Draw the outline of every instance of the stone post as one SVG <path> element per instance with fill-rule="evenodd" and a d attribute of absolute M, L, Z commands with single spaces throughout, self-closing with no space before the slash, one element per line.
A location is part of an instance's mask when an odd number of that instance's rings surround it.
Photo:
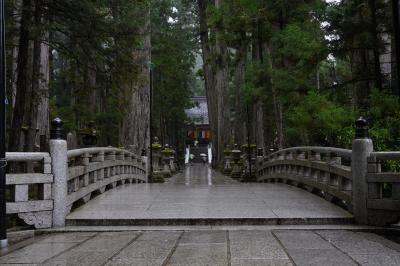
<path fill-rule="evenodd" d="M 52 170 L 54 177 L 53 189 L 52 190 L 54 206 L 53 207 L 53 227 L 61 227 L 65 226 L 65 220 L 67 213 L 67 208 L 66 204 L 67 196 L 67 172 L 68 168 L 67 161 L 67 142 L 63 139 L 62 134 L 62 127 L 63 123 L 60 118 L 55 118 L 51 123 L 51 135 L 49 144 L 50 146 L 50 153 L 52 160 Z"/>
<path fill-rule="evenodd" d="M 367 174 L 367 160 L 370 155 L 373 151 L 373 145 L 372 141 L 369 137 L 368 130 L 368 126 L 367 121 L 361 117 L 355 122 L 356 126 L 356 132 L 352 147 L 352 164 L 351 164 L 353 184 L 352 188 L 353 190 L 353 213 L 357 223 L 362 224 L 367 224 L 368 222 L 367 202 L 368 196 L 368 186 L 366 178 Z"/>
<path fill-rule="evenodd" d="M 149 160 L 150 161 L 148 157 L 147 156 L 146 149 L 143 149 L 142 152 L 141 157 L 142 155 L 142 162 L 144 162 L 146 171 L 145 175 L 146 179 L 146 183 L 148 183 L 149 179 L 149 174 L 148 174 L 150 171 L 150 164 Z"/>

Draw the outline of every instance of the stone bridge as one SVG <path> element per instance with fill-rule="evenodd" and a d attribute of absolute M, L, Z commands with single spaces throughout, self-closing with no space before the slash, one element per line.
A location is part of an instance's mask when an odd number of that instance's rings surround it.
<path fill-rule="evenodd" d="M 8 153 L 9 172 L 7 176 L 8 197 L 7 208 L 7 215 L 16 215 L 27 223 L 39 229 L 81 225 L 265 225 L 292 224 L 346 224 L 355 222 L 366 225 L 386 225 L 397 222 L 399 217 L 400 177 L 398 172 L 386 172 L 386 162 L 400 160 L 400 152 L 373 152 L 373 142 L 368 138 L 366 126 L 363 121 L 357 121 L 357 131 L 352 150 L 324 147 L 295 147 L 279 151 L 257 159 L 257 183 L 241 183 L 214 171 L 206 165 L 192 165 L 163 184 L 148 184 L 146 158 L 134 154 L 128 151 L 114 148 L 89 148 L 67 151 L 66 141 L 61 139 L 55 128 L 52 136 L 49 153 Z M 13 168 L 18 169 L 23 172 L 12 172 Z"/>

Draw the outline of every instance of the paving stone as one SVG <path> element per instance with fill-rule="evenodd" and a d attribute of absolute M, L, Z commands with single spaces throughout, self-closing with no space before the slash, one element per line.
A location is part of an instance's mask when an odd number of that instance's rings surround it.
<path fill-rule="evenodd" d="M 176 249 L 169 261 L 167 265 L 227 265 L 227 244 L 206 244 L 204 245 L 179 245 Z"/>
<path fill-rule="evenodd" d="M 400 244 L 394 242 L 387 239 L 382 236 L 376 234 L 363 232 L 358 232 L 357 234 L 362 237 L 368 240 L 376 242 L 382 244 L 382 245 L 398 252 L 400 252 Z"/>
<path fill-rule="evenodd" d="M 116 257 L 126 259 L 132 258 L 139 259 L 165 259 L 170 254 L 172 250 L 175 245 L 176 241 L 165 241 L 161 242 L 160 240 L 155 240 L 153 241 L 136 241 L 130 245 L 120 252 Z"/>
<path fill-rule="evenodd" d="M 76 233 L 60 234 L 50 235 L 48 236 L 44 239 L 38 242 L 41 243 L 78 243 L 82 242 L 95 235 L 97 233 L 89 233 L 83 232 L 85 233 Z"/>
<path fill-rule="evenodd" d="M 395 255 L 391 254 L 390 255 L 386 254 L 374 254 L 372 255 L 351 255 L 351 256 L 355 261 L 364 266 L 399 266 L 400 264 L 400 253 L 399 255 Z"/>
<path fill-rule="evenodd" d="M 9 264 L 5 263 L 7 264 L 1 264 L 1 266 L 17 266 L 15 265 L 22 266 L 36 266 L 39 264 L 24 264 L 26 263 L 22 264 Z"/>
<path fill-rule="evenodd" d="M 357 264 L 351 258 L 347 256 L 343 253 L 336 249 L 289 249 L 288 252 L 294 262 L 298 266 L 329 266 L 356 266 Z"/>
<path fill-rule="evenodd" d="M 231 264 L 231 266 L 291 266 L 293 265 L 290 260 L 286 260 L 264 259 L 232 259 Z"/>
<path fill-rule="evenodd" d="M 171 231 L 146 231 L 148 232 L 144 232 L 138 239 L 138 241 L 143 241 L 150 240 L 154 241 L 155 240 L 166 240 L 175 241 L 179 238 L 182 233 L 183 232 L 175 231 L 177 232 Z"/>
<path fill-rule="evenodd" d="M 252 242 L 248 241 L 250 242 L 231 243 L 230 247 L 231 257 L 241 259 L 288 259 L 287 255 L 281 246 L 277 245 L 277 243 L 271 243 L 267 241 L 258 241 Z"/>
<path fill-rule="evenodd" d="M 113 259 L 106 264 L 104 265 L 109 266 L 130 266 L 134 265 L 135 266 L 162 266 L 164 261 L 165 260 L 149 259 L 141 259 L 127 258 L 123 258 L 119 257 Z"/>
<path fill-rule="evenodd" d="M 350 231 L 340 230 L 318 230 L 314 232 L 316 233 L 327 240 L 328 241 L 338 241 L 353 240 L 351 241 L 363 240 L 363 236 L 354 232 Z"/>
<path fill-rule="evenodd" d="M 125 232 L 123 233 L 116 233 L 114 236 L 110 233 L 102 233 L 93 238 L 76 248 L 80 251 L 99 251 L 106 250 L 104 251 L 113 250 L 117 250 L 127 244 L 136 237 L 139 235 L 135 232 Z"/>
<path fill-rule="evenodd" d="M 11 253 L 4 256 L 0 258 L 0 265 L 8 263 L 9 264 L 18 264 L 29 263 L 36 264 L 41 263 L 48 259 L 61 253 L 76 245 L 76 243 L 45 243 L 41 244 L 37 243 L 38 244 L 33 244 Z"/>
<path fill-rule="evenodd" d="M 395 251 L 386 247 L 379 243 L 371 241 L 365 239 L 363 240 L 350 240 L 332 241 L 332 244 L 336 247 L 350 255 L 364 255 L 383 254 L 388 254 L 386 253 L 395 254 L 399 253 Z"/>
<path fill-rule="evenodd" d="M 274 233 L 279 239 L 283 245 L 287 249 L 334 249 L 334 247 L 328 242 L 323 239 L 312 231 L 307 231 L 290 230 L 286 231 L 274 231 Z"/>
<path fill-rule="evenodd" d="M 49 260 L 44 264 L 49 266 L 54 265 L 101 265 L 127 245 L 139 235 L 139 233 L 133 232 L 118 232 L 116 233 L 101 233 L 85 242 L 75 247 L 70 250 L 59 255 Z"/>
<path fill-rule="evenodd" d="M 282 184 L 243 184 L 222 175 L 203 165 L 195 165 L 188 168 L 183 172 L 173 177 L 165 184 L 138 184 L 126 186 L 122 186 L 117 189 L 107 191 L 68 215 L 67 220 L 84 219 L 89 221 L 104 220 L 131 219 L 146 219 L 221 218 L 260 218 L 265 219 L 288 218 L 352 218 L 351 214 L 339 207 L 301 189 Z"/>
<path fill-rule="evenodd" d="M 101 265 L 105 263 L 113 254 L 114 250 L 108 251 L 74 251 L 74 253 L 70 253 L 68 252 L 54 258 L 41 264 L 41 266 L 74 266 L 78 265 L 80 266 L 97 265 Z"/>
<path fill-rule="evenodd" d="M 226 243 L 227 239 L 227 236 L 225 231 L 187 231 L 189 232 L 185 232 L 180 241 L 180 245 L 187 244 L 202 244 L 221 243 Z"/>

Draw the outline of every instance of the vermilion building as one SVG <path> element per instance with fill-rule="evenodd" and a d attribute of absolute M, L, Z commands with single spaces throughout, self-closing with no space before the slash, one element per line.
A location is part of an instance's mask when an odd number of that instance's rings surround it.
<path fill-rule="evenodd" d="M 187 144 L 193 144 L 197 140 L 200 145 L 207 145 L 211 142 L 210 135 L 210 127 L 209 122 L 208 109 L 207 98 L 204 96 L 197 96 L 192 98 L 193 103 L 194 107 L 185 111 L 187 115 L 190 120 L 190 123 L 187 128 Z"/>

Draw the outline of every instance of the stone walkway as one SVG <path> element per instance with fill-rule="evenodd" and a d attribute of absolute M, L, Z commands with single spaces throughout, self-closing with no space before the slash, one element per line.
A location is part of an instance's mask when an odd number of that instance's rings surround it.
<path fill-rule="evenodd" d="M 257 224 L 296 223 L 292 220 L 297 218 L 301 222 L 307 223 L 307 219 L 318 219 L 318 223 L 329 223 L 336 219 L 351 219 L 351 214 L 339 207 L 319 197 L 301 189 L 283 184 L 266 184 L 262 183 L 244 184 L 224 176 L 203 165 L 194 165 L 183 172 L 170 179 L 164 184 L 140 184 L 120 186 L 97 197 L 71 213 L 67 218 L 69 225 L 164 225 L 162 224 L 152 224 L 151 221 L 166 222 L 170 220 L 169 225 L 176 223 L 182 225 L 186 222 L 194 224 L 204 224 L 213 219 L 240 221 L 244 224 L 253 222 Z"/>
<path fill-rule="evenodd" d="M 216 230 L 218 231 L 169 231 L 105 232 L 101 233 L 89 232 L 56 234 L 38 237 L 34 243 L 0 257 L 0 265 L 103 265 L 133 265 L 137 266 L 146 265 L 151 266 L 164 265 L 197 266 L 204 265 L 217 266 L 221 265 L 228 266 L 275 266 L 304 265 L 339 266 L 362 265 L 371 266 L 375 265 L 396 266 L 400 265 L 400 245 L 385 239 L 375 234 L 340 230 L 262 230 L 234 231 Z"/>

